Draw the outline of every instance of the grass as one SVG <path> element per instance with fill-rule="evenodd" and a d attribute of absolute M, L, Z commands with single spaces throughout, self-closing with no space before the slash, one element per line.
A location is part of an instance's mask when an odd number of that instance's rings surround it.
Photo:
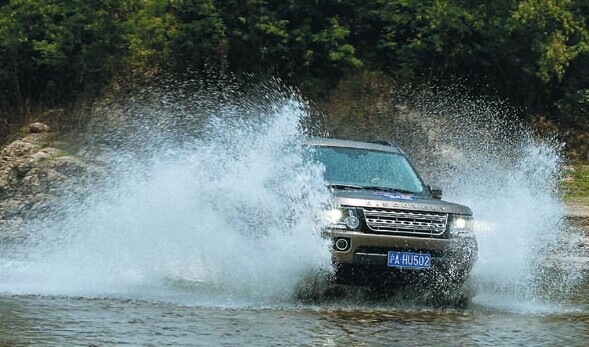
<path fill-rule="evenodd" d="M 565 173 L 565 177 L 562 183 L 565 194 L 565 201 L 571 203 L 583 204 L 584 205 L 589 205 L 589 165 L 585 164 L 574 164 L 566 169 Z"/>

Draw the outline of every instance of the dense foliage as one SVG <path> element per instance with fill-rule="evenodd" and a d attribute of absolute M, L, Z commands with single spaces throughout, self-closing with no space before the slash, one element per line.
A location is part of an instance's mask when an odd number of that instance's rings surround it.
<path fill-rule="evenodd" d="M 253 0 L 0 0 L 0 101 L 5 109 L 16 108 L 23 112 L 29 104 L 55 105 L 66 101 L 80 92 L 96 88 L 117 76 L 139 70 L 147 71 L 159 66 L 181 70 L 191 67 L 213 67 L 219 71 L 266 73 L 278 75 L 316 95 L 334 85 L 344 73 L 364 68 L 374 69 L 419 81 L 435 78 L 439 81 L 453 76 L 476 82 L 472 87 L 497 93 L 523 107 L 532 115 L 545 115 L 562 126 L 589 126 L 589 3 L 585 0 L 371 0 L 285 0 L 281 1 Z"/>

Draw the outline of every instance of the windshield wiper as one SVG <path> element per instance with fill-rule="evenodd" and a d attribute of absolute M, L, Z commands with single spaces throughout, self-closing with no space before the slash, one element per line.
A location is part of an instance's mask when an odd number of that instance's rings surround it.
<path fill-rule="evenodd" d="M 335 183 L 331 183 L 327 185 L 331 188 L 338 189 L 353 189 L 360 190 L 365 188 L 362 186 L 346 184 Z"/>
<path fill-rule="evenodd" d="M 414 195 L 419 193 L 417 193 L 412 191 L 400 189 L 386 187 L 376 186 L 372 186 L 356 185 L 336 183 L 329 183 L 328 186 L 335 189 L 344 189 L 367 190 L 379 190 L 383 191 L 401 193 Z"/>
<path fill-rule="evenodd" d="M 401 193 L 407 194 L 411 194 L 413 195 L 417 194 L 416 192 L 402 189 L 393 188 L 377 186 L 361 186 L 361 189 L 375 190 L 379 190 L 383 191 Z"/>

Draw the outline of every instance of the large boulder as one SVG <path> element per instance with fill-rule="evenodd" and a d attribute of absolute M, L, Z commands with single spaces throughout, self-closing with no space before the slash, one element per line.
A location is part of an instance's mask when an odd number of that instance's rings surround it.
<path fill-rule="evenodd" d="M 17 140 L 12 142 L 2 149 L 0 153 L 0 157 L 3 162 L 7 162 L 15 158 L 22 157 L 29 155 L 39 150 L 40 146 L 26 141 L 22 140 Z"/>
<path fill-rule="evenodd" d="M 44 127 L 42 132 L 33 133 L 12 142 L 0 150 L 0 238 L 27 234 L 21 232 L 28 222 L 42 220 L 46 217 L 57 218 L 63 214 L 61 201 L 72 195 L 79 197 L 90 192 L 92 185 L 87 184 L 88 179 L 94 181 L 102 171 L 101 166 L 93 162 L 90 154 L 84 158 L 72 154 L 56 145 L 53 134 L 45 132 L 49 129 Z"/>
<path fill-rule="evenodd" d="M 30 133 L 41 133 L 48 132 L 50 131 L 50 127 L 44 123 L 36 122 L 34 123 L 29 124 L 29 129 Z"/>

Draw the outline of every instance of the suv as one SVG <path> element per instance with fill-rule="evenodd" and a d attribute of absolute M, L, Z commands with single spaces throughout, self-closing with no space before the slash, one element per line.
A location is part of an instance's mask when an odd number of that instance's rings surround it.
<path fill-rule="evenodd" d="M 431 280 L 453 286 L 460 286 L 468 276 L 477 256 L 477 245 L 473 231 L 471 210 L 465 206 L 441 200 L 441 191 L 425 185 L 401 149 L 387 143 L 369 143 L 321 138 L 305 140 L 313 161 L 321 163 L 325 166 L 325 178 L 335 195 L 338 208 L 327 212 L 331 224 L 324 233 L 333 240 L 333 260 L 336 270 L 336 282 L 348 284 L 379 285 L 403 284 Z"/>

